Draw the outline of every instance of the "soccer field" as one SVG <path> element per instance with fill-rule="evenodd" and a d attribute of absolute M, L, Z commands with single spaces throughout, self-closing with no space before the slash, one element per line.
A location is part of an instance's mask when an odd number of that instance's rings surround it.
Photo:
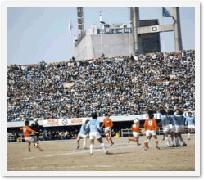
<path fill-rule="evenodd" d="M 195 171 L 195 138 L 192 134 L 189 142 L 186 135 L 183 135 L 184 139 L 187 144 L 187 146 L 165 148 L 165 141 L 162 141 L 162 136 L 158 136 L 159 145 L 161 149 L 160 150 L 156 149 L 154 139 L 150 139 L 149 148 L 147 151 L 143 151 L 143 144 L 145 138 L 144 136 L 140 137 L 139 141 L 142 145 L 137 147 L 135 142 L 128 143 L 128 137 L 113 138 L 114 145 L 110 147 L 110 142 L 105 143 L 110 154 L 106 155 L 102 149 L 101 145 L 95 140 L 93 155 L 89 155 L 89 149 L 85 150 L 82 148 L 83 142 L 81 139 L 79 150 L 76 150 L 77 143 L 76 140 L 52 141 L 44 141 L 39 143 L 40 147 L 45 151 L 39 151 L 31 145 L 31 152 L 28 151 L 28 143 L 25 142 L 21 143 L 7 143 L 7 170 L 10 171 Z M 89 148 L 89 140 L 87 146 Z M 104 143 L 105 139 L 103 139 Z"/>

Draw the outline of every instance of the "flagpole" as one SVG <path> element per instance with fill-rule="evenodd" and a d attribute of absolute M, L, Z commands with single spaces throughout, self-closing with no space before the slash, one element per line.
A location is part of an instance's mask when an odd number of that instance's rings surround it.
<path fill-rule="evenodd" d="M 103 53 L 102 48 L 102 19 L 101 10 L 100 13 L 100 18 L 101 30 L 101 58 Z"/>
<path fill-rule="evenodd" d="M 164 38 L 164 19 L 163 18 L 164 18 L 162 14 L 162 25 L 163 25 L 162 28 L 162 32 L 163 44 L 162 42 L 163 46 L 163 50 L 164 58 L 164 63 L 165 61 L 165 51 Z"/>

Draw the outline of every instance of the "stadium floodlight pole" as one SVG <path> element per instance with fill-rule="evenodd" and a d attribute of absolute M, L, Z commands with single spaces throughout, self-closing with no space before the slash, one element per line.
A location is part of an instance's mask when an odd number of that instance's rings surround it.
<path fill-rule="evenodd" d="M 102 43 L 102 22 L 101 25 L 101 58 L 103 56 Z"/>
<path fill-rule="evenodd" d="M 130 36 L 131 28 L 129 28 L 129 57 L 131 55 L 130 48 Z M 132 23 L 134 22 L 130 21 L 130 25 L 132 28 Z"/>
<path fill-rule="evenodd" d="M 71 20 L 69 18 L 69 24 L 70 38 L 70 57 L 72 60 L 72 31 Z"/>

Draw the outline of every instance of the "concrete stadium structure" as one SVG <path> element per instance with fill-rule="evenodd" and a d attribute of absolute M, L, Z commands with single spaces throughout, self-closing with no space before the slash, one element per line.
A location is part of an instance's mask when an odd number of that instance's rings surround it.
<path fill-rule="evenodd" d="M 115 24 L 111 25 L 105 24 L 101 24 L 101 28 L 97 28 L 96 25 L 92 25 L 91 29 L 84 31 L 83 37 L 81 34 L 75 38 L 75 56 L 76 60 L 88 60 L 97 58 L 102 56 L 103 53 L 107 57 L 124 56 L 128 56 L 133 55 L 137 53 L 142 54 L 144 53 L 161 52 L 160 33 L 163 32 L 174 31 L 174 45 L 175 51 L 183 50 L 180 26 L 179 13 L 179 7 L 172 7 L 174 23 L 167 25 L 159 25 L 158 20 L 139 20 L 139 7 L 130 7 L 130 23 L 124 24 Z"/>

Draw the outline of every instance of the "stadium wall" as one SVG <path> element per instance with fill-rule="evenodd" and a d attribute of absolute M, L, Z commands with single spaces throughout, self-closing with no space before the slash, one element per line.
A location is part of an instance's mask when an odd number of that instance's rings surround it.
<path fill-rule="evenodd" d="M 92 119 L 89 117 L 85 118 L 81 118 L 67 119 L 54 119 L 42 120 L 38 120 L 38 124 L 41 126 L 46 127 L 51 127 L 64 126 L 68 126 L 81 125 L 85 120 L 86 119 Z M 140 120 L 146 120 L 147 118 L 147 114 L 142 114 L 144 115 L 129 115 L 115 116 L 111 116 L 111 120 L 114 122 L 119 122 L 132 121 L 136 118 L 138 118 Z M 7 128 L 14 128 L 23 127 L 25 124 L 24 120 L 19 122 L 7 122 Z M 156 119 L 161 119 L 161 114 L 157 113 L 159 114 L 155 114 L 154 117 Z M 98 117 L 98 120 L 101 122 L 103 122 L 103 119 L 106 117 Z M 184 112 L 184 117 L 186 117 L 188 112 L 186 112 L 188 111 Z M 30 120 L 29 123 L 30 126 L 33 122 L 33 120 Z M 194 111 L 193 114 L 195 113 Z"/>

